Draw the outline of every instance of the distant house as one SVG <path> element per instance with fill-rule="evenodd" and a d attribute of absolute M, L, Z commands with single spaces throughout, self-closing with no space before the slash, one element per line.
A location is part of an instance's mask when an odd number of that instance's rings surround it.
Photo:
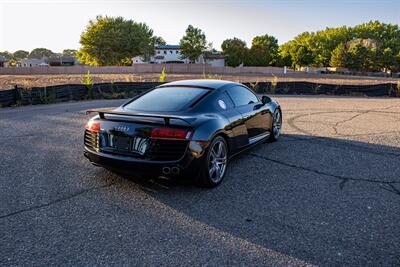
<path fill-rule="evenodd" d="M 31 67 L 44 66 L 48 66 L 48 65 L 44 59 L 30 58 L 26 58 L 24 59 L 23 59 L 18 63 L 17 64 L 18 67 Z"/>
<path fill-rule="evenodd" d="M 0 67 L 8 67 L 8 60 L 9 62 L 8 58 L 7 58 L 4 56 L 0 56 Z"/>
<path fill-rule="evenodd" d="M 186 58 L 181 58 L 182 56 L 180 52 L 180 45 L 159 45 L 155 47 L 155 55 L 152 56 L 150 60 L 151 63 L 189 63 L 189 60 Z"/>
<path fill-rule="evenodd" d="M 150 61 L 145 61 L 143 56 L 137 56 L 131 59 L 133 64 L 153 63 L 157 64 L 168 63 L 181 63 L 186 64 L 190 63 L 189 59 L 182 56 L 180 49 L 180 45 L 159 45 L 155 47 L 155 55 L 151 56 Z M 213 66 L 224 66 L 225 64 L 224 55 L 220 52 L 208 52 L 204 52 L 195 63 L 203 63 L 210 64 Z"/>
<path fill-rule="evenodd" d="M 135 56 L 137 57 L 133 57 L 132 60 L 132 64 L 142 64 L 147 63 L 149 62 L 145 62 L 143 56 Z"/>
<path fill-rule="evenodd" d="M 146 62 L 143 56 L 137 56 L 133 58 L 132 59 L 133 64 L 153 63 L 157 64 L 166 63 L 189 63 L 189 60 L 186 58 L 181 58 L 180 47 L 179 45 L 159 45 L 155 47 L 155 53 L 152 57 L 151 55 L 150 61 Z"/>
<path fill-rule="evenodd" d="M 224 67 L 225 65 L 225 56 L 221 53 L 223 52 L 211 51 L 206 51 L 202 53 L 197 62 L 198 63 L 209 64 L 214 67 Z"/>
<path fill-rule="evenodd" d="M 21 60 L 17 63 L 17 67 L 33 67 L 54 66 L 73 66 L 79 64 L 75 57 L 71 56 L 53 56 L 49 57 L 44 57 L 40 59 L 38 58 L 26 58 Z"/>
<path fill-rule="evenodd" d="M 47 64 L 48 62 L 49 66 L 73 66 L 77 64 L 77 60 L 72 56 L 52 56 L 47 59 Z"/>

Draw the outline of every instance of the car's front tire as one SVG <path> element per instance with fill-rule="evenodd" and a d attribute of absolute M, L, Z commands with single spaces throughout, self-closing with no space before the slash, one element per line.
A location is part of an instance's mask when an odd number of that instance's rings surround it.
<path fill-rule="evenodd" d="M 222 136 L 216 136 L 212 141 L 209 146 L 205 155 L 204 154 L 205 158 L 203 163 L 199 174 L 198 181 L 199 185 L 205 187 L 214 187 L 221 183 L 225 176 L 228 162 L 228 148 L 227 144 L 225 140 Z"/>
<path fill-rule="evenodd" d="M 269 142 L 273 142 L 278 140 L 280 136 L 281 132 L 282 122 L 282 114 L 280 109 L 278 108 L 276 109 L 275 110 L 273 116 L 271 133 L 268 139 Z"/>

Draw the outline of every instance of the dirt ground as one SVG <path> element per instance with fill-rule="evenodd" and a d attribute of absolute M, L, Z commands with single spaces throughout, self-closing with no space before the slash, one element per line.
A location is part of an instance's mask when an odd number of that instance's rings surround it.
<path fill-rule="evenodd" d="M 297 81 L 305 81 L 326 84 L 366 85 L 393 82 L 399 82 L 400 79 L 389 78 L 369 77 L 349 76 L 326 74 L 315 74 L 293 73 L 288 74 L 272 75 L 209 75 L 205 76 L 201 74 L 168 74 L 167 72 L 165 81 L 170 81 L 188 79 L 201 79 L 208 78 L 229 80 L 237 82 L 258 82 L 274 80 L 278 82 Z M 15 87 L 15 85 L 26 88 L 47 86 L 65 84 L 81 84 L 85 75 L 60 74 L 62 75 L 0 75 L 0 90 L 6 90 Z M 146 74 L 91 74 L 94 83 L 113 82 L 141 82 L 158 81 L 160 73 L 148 73 Z"/>

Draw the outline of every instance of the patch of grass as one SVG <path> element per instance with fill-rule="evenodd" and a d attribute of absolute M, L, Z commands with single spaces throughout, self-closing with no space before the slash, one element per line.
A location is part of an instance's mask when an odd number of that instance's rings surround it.
<path fill-rule="evenodd" d="M 276 92 L 277 87 L 279 80 L 279 79 L 276 75 L 272 74 L 273 77 L 271 81 L 270 93 L 273 94 L 277 93 Z"/>
<path fill-rule="evenodd" d="M 208 74 L 207 77 L 207 79 L 210 79 L 221 80 L 221 76 L 220 76 L 217 74 L 211 75 L 213 74 Z"/>
<path fill-rule="evenodd" d="M 259 82 L 257 78 L 256 82 L 252 83 L 250 82 L 249 84 L 251 88 L 254 92 L 258 92 L 259 86 Z"/>
<path fill-rule="evenodd" d="M 322 86 L 320 85 L 317 85 L 313 86 L 314 93 L 317 94 L 318 94 L 320 89 Z"/>
<path fill-rule="evenodd" d="M 286 87 L 284 88 L 283 89 L 283 94 L 288 94 L 290 92 L 290 88 Z"/>
<path fill-rule="evenodd" d="M 388 94 L 389 96 L 400 97 L 400 80 L 397 80 L 396 84 L 394 86 L 392 83 L 389 89 Z"/>
<path fill-rule="evenodd" d="M 88 90 L 88 95 L 87 93 L 86 99 L 93 99 L 94 97 L 93 91 L 94 87 L 93 77 L 91 75 L 89 69 L 87 73 L 83 78 L 82 83 L 82 84 L 86 86 Z"/>
<path fill-rule="evenodd" d="M 136 95 L 136 92 L 134 91 L 126 91 L 120 90 L 113 84 L 115 83 L 111 83 L 110 86 L 110 92 L 105 92 L 99 88 L 98 89 L 99 93 L 101 98 L 106 99 L 119 99 L 130 98 Z"/>

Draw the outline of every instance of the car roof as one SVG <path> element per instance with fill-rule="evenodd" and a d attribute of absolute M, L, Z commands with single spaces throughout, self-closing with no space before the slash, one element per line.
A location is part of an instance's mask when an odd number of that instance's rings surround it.
<path fill-rule="evenodd" d="M 242 85 L 237 83 L 229 81 L 222 80 L 202 79 L 195 79 L 193 80 L 184 80 L 176 81 L 160 85 L 159 87 L 181 86 L 196 87 L 203 87 L 216 90 L 227 85 Z"/>

